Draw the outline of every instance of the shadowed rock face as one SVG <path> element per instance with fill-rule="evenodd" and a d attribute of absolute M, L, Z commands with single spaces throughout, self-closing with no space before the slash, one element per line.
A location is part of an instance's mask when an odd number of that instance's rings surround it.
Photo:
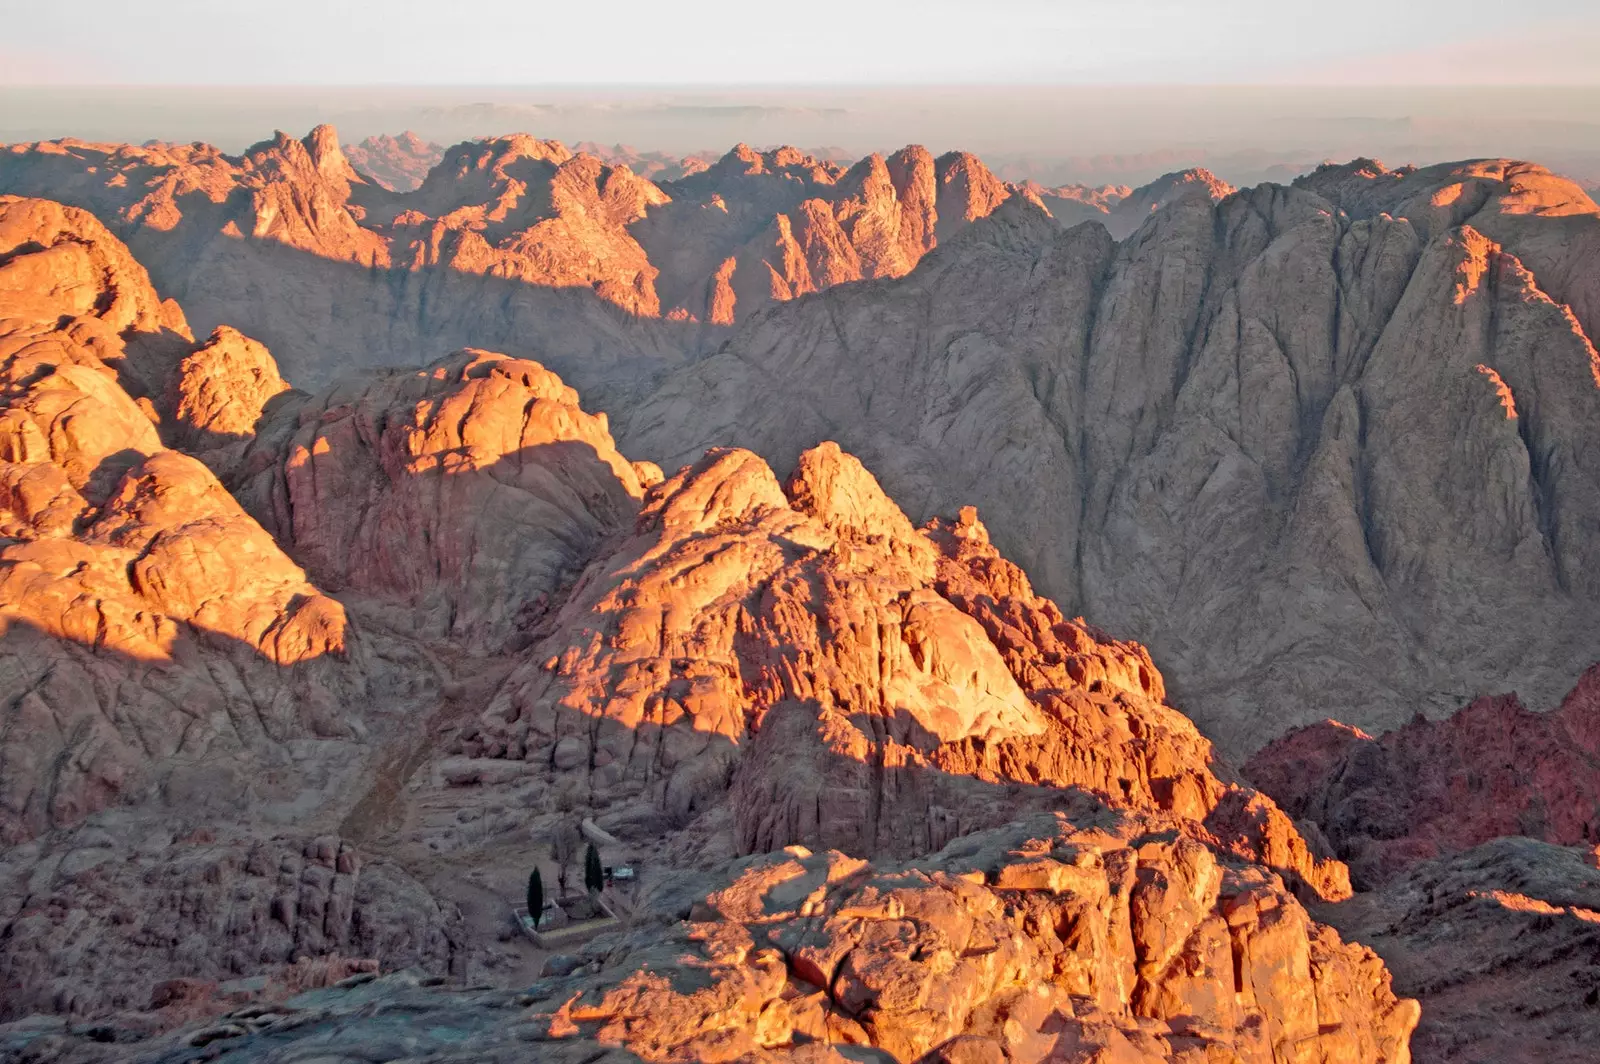
<path fill-rule="evenodd" d="M 460 939 L 459 916 L 445 911 L 418 882 L 390 863 L 370 861 L 337 836 L 266 839 L 204 829 L 177 835 L 170 829 L 130 823 L 124 818 L 66 836 L 20 846 L 0 854 L 0 919 L 8 933 L 0 968 L 0 1022 L 36 1013 L 103 1014 L 109 1010 L 145 1013 L 147 1024 L 157 1029 L 186 1021 L 185 1006 L 199 1013 L 227 1007 L 228 981 L 242 978 L 274 983 L 280 996 L 336 981 L 358 971 L 417 965 L 448 972 Z"/>
<path fill-rule="evenodd" d="M 1600 870 L 1592 847 L 1557 847 L 1530 839 L 1510 837 L 1411 866 L 1374 892 L 1360 894 L 1350 903 L 1318 912 L 1344 935 L 1378 951 L 1393 974 L 1395 991 L 1422 999 L 1422 1019 L 1411 1042 L 1414 1059 L 1484 1064 L 1586 1064 L 1600 1035 L 1600 967 Z"/>
<path fill-rule="evenodd" d="M 0 837 L 12 843 L 52 826 L 70 825 L 97 808 L 162 781 L 227 804 L 250 790 L 223 752 L 285 760 L 284 740 L 301 737 L 347 738 L 360 729 L 366 676 L 345 665 L 353 653 L 342 605 L 320 593 L 202 463 L 162 444 L 155 397 L 179 394 L 168 434 L 191 438 L 222 415 L 187 399 L 196 359 L 204 365 L 217 354 L 217 338 L 194 349 L 177 307 L 161 303 L 124 247 L 84 212 L 9 197 L 0 201 L 0 291 L 8 292 L 0 342 L 0 614 L 7 651 L 0 669 L 8 712 L 0 727 Z M 257 796 L 271 801 L 269 784 Z"/>
<path fill-rule="evenodd" d="M 1595 666 L 1554 711 L 1530 713 L 1514 695 L 1481 698 L 1437 723 L 1419 719 L 1378 739 L 1331 720 L 1299 730 L 1260 750 L 1243 771 L 1297 818 L 1316 822 L 1365 885 L 1381 886 L 1414 863 L 1471 848 L 1502 835 L 1526 836 L 1563 846 L 1600 844 L 1600 666 Z"/>
<path fill-rule="evenodd" d="M 638 471 L 614 449 L 604 415 L 582 411 L 576 393 L 538 363 L 480 351 L 464 351 L 419 372 L 399 372 L 361 380 L 285 405 L 260 425 L 256 438 L 233 460 L 239 497 L 323 585 L 389 604 L 389 623 L 433 638 L 451 638 L 472 649 L 498 650 L 533 626 L 551 599 L 585 565 L 601 541 L 632 525 L 643 492 Z"/>
<path fill-rule="evenodd" d="M 1176 198 L 1118 246 L 1097 226 L 1064 231 L 1016 197 L 936 250 L 907 278 L 839 288 L 749 320 L 722 352 L 678 371 L 616 421 L 619 440 L 673 464 L 714 443 L 747 445 L 784 470 L 817 439 L 833 439 L 865 460 L 915 519 L 976 503 L 1004 551 L 1065 607 L 1141 639 L 1175 683 L 1174 697 L 1226 751 L 1242 755 L 1290 727 L 1333 714 L 1370 730 L 1449 710 L 1477 690 L 1515 687 L 1553 701 L 1596 656 L 1594 562 L 1600 478 L 1592 442 L 1600 432 L 1594 281 L 1600 214 L 1578 188 L 1527 164 L 1483 163 L 1398 174 L 1366 166 L 1321 171 L 1296 188 L 1261 186 L 1213 203 L 1209 194 Z"/>
<path fill-rule="evenodd" d="M 536 331 L 547 335 L 538 353 L 585 375 L 585 384 L 608 378 L 617 359 L 678 359 L 698 344 L 697 330 L 639 320 L 631 314 L 655 314 L 653 268 L 625 228 L 648 205 L 665 199 L 646 179 L 524 135 L 458 145 L 447 154 L 424 186 L 406 194 L 392 192 L 352 168 L 331 127 L 322 126 L 302 140 L 282 134 L 231 157 L 207 145 L 97 145 L 72 140 L 6 148 L 0 155 L 0 191 L 48 196 L 93 210 L 122 236 L 202 331 L 230 323 L 266 343 L 296 385 L 317 388 L 345 372 L 377 366 L 419 366 L 458 346 L 490 346 L 535 355 L 527 340 Z"/>
<path fill-rule="evenodd" d="M 1417 1003 L 1395 997 L 1378 957 L 1314 922 L 1274 876 L 1223 860 L 1161 819 L 1136 817 L 1087 801 L 995 831 L 974 834 L 917 863 L 899 866 L 797 849 L 745 861 L 680 924 L 624 935 L 588 952 L 605 967 L 597 973 L 539 981 L 524 994 L 421 990 L 401 975 L 349 990 L 316 991 L 278 1006 L 259 1024 L 246 1019 L 186 1032 L 146 1048 L 143 1060 L 177 1059 L 184 1043 L 212 1039 L 223 1061 L 251 1061 L 299 1051 L 298 1038 L 332 1056 L 394 1042 L 417 1056 L 450 1049 L 483 1061 L 540 1060 L 1066 1061 L 1281 1060 L 1288 1044 L 1305 1059 L 1404 1062 Z M 61 1037 L 47 1044 L 65 1060 L 108 1060 L 105 1047 Z"/>

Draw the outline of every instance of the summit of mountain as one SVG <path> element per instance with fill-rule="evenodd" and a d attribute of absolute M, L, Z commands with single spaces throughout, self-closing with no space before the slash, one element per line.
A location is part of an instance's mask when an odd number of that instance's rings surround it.
<path fill-rule="evenodd" d="M 1242 756 L 1286 729 L 1332 715 L 1369 730 L 1451 711 L 1473 693 L 1514 684 L 1537 699 L 1556 699 L 1597 656 L 1591 575 L 1600 480 L 1589 443 L 1600 429 L 1600 359 L 1595 353 L 1600 217 L 1544 171 L 1516 164 L 1466 164 L 1392 178 L 1361 162 L 1319 178 L 1335 202 L 1308 187 L 1263 186 L 1214 199 L 1222 190 L 1198 178 L 1118 245 L 1101 225 L 1063 230 L 1021 196 L 929 253 L 909 276 L 833 288 L 749 319 L 720 352 L 670 372 L 618 422 L 618 438 L 672 466 L 709 446 L 741 442 L 786 469 L 814 440 L 832 438 L 867 461 L 915 519 L 971 503 L 989 515 L 997 544 L 1066 608 L 1139 635 L 1172 676 L 1177 699 L 1226 750 Z"/>
<path fill-rule="evenodd" d="M 86 212 L 38 200 L 0 199 L 0 291 L 17 294 L 3 331 L 0 587 L 4 588 L 4 851 L 0 864 L 5 1020 L 38 1010 L 100 1020 L 135 1041 L 248 1000 L 265 1009 L 298 990 L 403 964 L 461 977 L 521 964 L 461 875 L 521 878 L 561 823 L 583 816 L 651 855 L 661 891 L 645 911 L 672 925 L 715 875 L 739 882 L 740 858 L 807 844 L 841 850 L 822 863 L 860 869 L 860 857 L 923 858 L 954 840 L 999 827 L 995 897 L 972 894 L 973 913 L 1001 931 L 1006 900 L 1087 868 L 1101 906 L 1126 898 L 1140 861 L 1151 879 L 1194 873 L 1193 897 L 1155 893 L 1090 943 L 1084 984 L 1118 1031 L 1172 1021 L 1191 998 L 1248 1056 L 1257 1020 L 1212 1002 L 1212 983 L 1231 985 L 1230 926 L 1264 979 L 1287 964 L 1283 992 L 1350 1015 L 1349 1031 L 1312 1034 L 1332 1045 L 1403 1045 L 1415 1008 L 1388 993 L 1380 963 L 1308 920 L 1295 898 L 1344 898 L 1348 876 L 1265 797 L 1242 783 L 1166 698 L 1147 651 L 1063 614 L 998 553 L 974 510 L 916 528 L 860 462 L 830 442 L 805 450 L 785 481 L 753 452 L 716 448 L 672 476 L 619 454 L 600 415 L 543 365 L 476 349 L 308 393 L 285 390 L 263 345 L 224 328 L 198 344 L 121 244 Z M 887 1017 L 876 1041 L 897 1047 L 978 1032 L 979 1020 L 952 1013 L 947 1027 L 915 1034 Z M 332 140 L 263 150 L 351 183 Z M 1157 908 L 1188 926 L 1182 962 L 1156 950 Z M 1263 981 L 1258 1011 L 1289 1028 L 1301 1022 Z M 973 987 L 983 1000 L 1007 992 L 981 964 Z M 626 983 L 647 958 L 619 957 L 608 978 Z M 143 405 L 126 389 L 166 381 Z M 1051 824 L 1016 828 L 1042 810 Z"/>
<path fill-rule="evenodd" d="M 920 146 L 864 158 L 849 169 L 786 146 L 761 152 L 741 143 L 716 161 L 682 160 L 675 164 L 619 146 L 578 151 L 524 134 L 484 138 L 437 150 L 410 134 L 340 148 L 333 127 L 320 126 L 301 141 L 281 133 L 234 158 L 204 145 L 100 145 L 68 140 L 9 146 L 0 160 L 0 188 L 20 194 L 53 195 L 95 211 L 130 241 L 207 328 L 223 323 L 222 283 L 252 291 L 270 284 L 257 262 L 277 246 L 371 270 L 448 271 L 512 280 L 542 288 L 582 289 L 629 314 L 728 325 L 764 306 L 847 281 L 903 275 L 933 246 L 1020 192 L 967 153 L 951 152 L 934 161 Z M 263 310 L 233 307 L 248 331 L 263 337 L 302 384 L 321 384 L 328 372 L 304 344 Z M 400 294 L 367 292 L 354 274 L 338 286 L 353 290 L 347 304 L 393 303 L 388 319 L 428 315 L 402 309 L 439 284 L 408 285 Z M 446 328 L 451 344 L 489 344 L 483 329 Z M 674 346 L 691 351 L 716 335 L 690 329 Z M 1133 195 L 1152 209 L 1167 194 L 1154 186 Z M 1104 219 L 1120 236 L 1132 229 L 1108 209 Z M 1044 195 L 1058 205 L 1079 203 L 1063 196 Z"/>

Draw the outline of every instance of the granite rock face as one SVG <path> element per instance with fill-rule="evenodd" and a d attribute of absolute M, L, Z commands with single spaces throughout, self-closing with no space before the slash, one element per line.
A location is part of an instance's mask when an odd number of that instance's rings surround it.
<path fill-rule="evenodd" d="M 0 192 L 47 196 L 93 210 L 116 229 L 204 330 L 230 322 L 268 343 L 296 385 L 320 388 L 342 371 L 378 365 L 417 365 L 452 347 L 481 346 L 545 361 L 585 390 L 630 387 L 638 376 L 611 364 L 644 356 L 670 364 L 718 346 L 726 327 L 773 303 L 846 282 L 903 276 L 933 247 L 1014 197 L 1061 208 L 1063 225 L 1094 217 L 1125 236 L 1151 211 L 1199 183 L 1219 195 L 1225 186 L 1187 173 L 1126 194 L 1034 189 L 1002 182 L 970 153 L 952 152 L 936 159 L 918 145 L 844 166 L 786 147 L 760 152 L 741 144 L 717 160 L 671 157 L 585 143 L 572 148 L 523 134 L 484 138 L 442 150 L 408 133 L 342 148 L 332 127 L 320 126 L 301 140 L 281 133 L 233 157 L 207 145 L 115 145 L 66 140 L 13 145 L 0 152 Z"/>
<path fill-rule="evenodd" d="M 795 844 L 835 847 L 861 855 L 926 853 L 955 837 L 1058 800 L 1065 789 L 1081 787 L 1133 808 L 1161 809 L 1191 821 L 1195 834 L 1286 872 L 1325 898 L 1349 893 L 1344 867 L 1319 857 L 1271 802 L 1213 770 L 1209 745 L 1187 720 L 1164 704 L 1162 679 L 1141 646 L 1115 641 L 1033 594 L 1024 574 L 996 553 L 974 511 L 917 531 L 857 460 L 828 443 L 803 454 L 786 485 L 749 451 L 716 450 L 649 491 L 633 534 L 590 565 L 548 622 L 549 631 L 452 746 L 448 771 L 463 784 L 532 772 L 600 807 L 638 801 L 680 820 L 730 801 L 740 850 L 761 852 Z"/>
<path fill-rule="evenodd" d="M 322 585 L 389 604 L 391 625 L 475 649 L 499 650 L 511 639 L 526 640 L 553 596 L 576 576 L 604 539 L 631 527 L 643 493 L 638 472 L 613 446 L 605 415 L 583 412 L 576 393 L 538 363 L 468 349 L 416 372 L 390 371 L 287 404 L 268 420 L 234 463 L 238 497 Z"/>
<path fill-rule="evenodd" d="M 1318 172 L 1293 189 L 1266 185 L 1213 202 L 1203 183 L 1154 213 L 1120 246 L 1098 225 L 1065 230 L 1017 196 L 937 249 L 907 278 L 834 289 L 751 319 L 720 353 L 670 373 L 654 394 L 617 417 L 617 438 L 671 466 L 708 446 L 739 442 L 785 470 L 817 439 L 834 439 L 868 463 L 916 520 L 975 503 L 990 519 L 997 544 L 1063 606 L 1141 640 L 1176 683 L 1174 697 L 1226 751 L 1241 756 L 1283 731 L 1333 714 L 1369 730 L 1400 724 L 1419 707 L 1437 717 L 1480 690 L 1512 687 L 1553 702 L 1596 657 L 1594 563 L 1600 502 L 1593 440 L 1600 437 L 1600 372 L 1591 338 L 1600 319 L 1591 285 L 1600 213 L 1578 188 L 1526 164 L 1478 163 L 1400 173 L 1361 164 Z"/>
<path fill-rule="evenodd" d="M 418 367 L 457 347 L 480 346 L 556 361 L 562 371 L 581 374 L 583 386 L 635 375 L 617 371 L 618 361 L 680 360 L 701 342 L 700 329 L 637 318 L 630 312 L 655 313 L 654 270 L 625 227 L 644 207 L 665 197 L 654 185 L 626 170 L 525 135 L 458 144 L 431 172 L 432 181 L 408 193 L 394 192 L 352 166 L 331 127 L 321 125 L 302 140 L 280 133 L 234 157 L 207 145 L 110 145 L 68 140 L 9 146 L 0 153 L 0 191 L 47 197 L 91 210 L 115 230 L 202 333 L 229 324 L 270 346 L 287 379 L 303 388 L 320 388 L 345 372 L 381 366 Z"/>
<path fill-rule="evenodd" d="M 459 914 L 443 909 L 423 886 L 391 863 L 370 860 L 339 836 L 263 838 L 207 828 L 137 825 L 114 819 L 77 832 L 15 847 L 0 855 L 0 925 L 5 926 L 7 946 L 0 960 L 0 1022 L 40 1012 L 89 1017 L 132 1012 L 154 1028 L 185 1020 L 182 1007 L 210 995 L 225 1009 L 230 980 L 276 985 L 279 996 L 362 972 L 417 966 L 448 974 L 460 942 Z"/>
<path fill-rule="evenodd" d="M 0 350 L 0 616 L 7 653 L 0 660 L 0 688 L 8 708 L 0 732 L 0 837 L 12 843 L 52 826 L 68 826 L 99 807 L 158 785 L 203 801 L 233 802 L 251 789 L 230 764 L 230 753 L 287 762 L 291 737 L 347 740 L 359 731 L 366 676 L 348 665 L 353 650 L 342 605 L 320 593 L 202 463 L 163 444 L 154 397 L 168 394 L 162 382 L 189 380 L 182 368 L 216 355 L 216 341 L 193 350 L 180 311 L 159 300 L 124 248 L 88 215 L 47 202 L 0 198 L 0 291 L 7 292 Z M 179 402 L 168 432 L 178 436 L 205 431 L 215 412 Z M 270 802 L 271 785 L 262 780 L 261 801 Z"/>
<path fill-rule="evenodd" d="M 526 993 L 422 991 L 398 975 L 350 990 L 315 991 L 281 1004 L 262 1024 L 241 1018 L 189 1029 L 142 1049 L 134 1060 L 179 1059 L 185 1045 L 209 1042 L 214 1060 L 249 1061 L 315 1051 L 338 1056 L 364 1048 L 403 1044 L 413 1056 L 449 1050 L 479 1060 L 587 1060 L 1020 1061 L 1299 1060 L 1406 1061 L 1417 1004 L 1395 996 L 1378 958 L 1313 921 L 1274 875 L 1224 859 L 1155 818 L 1133 817 L 1086 799 L 1068 814 L 1049 814 L 965 838 L 923 861 L 901 866 L 797 848 L 744 862 L 681 923 L 592 944 L 582 974 L 541 980 Z M 70 1035 L 35 1031 L 15 1034 L 68 1060 L 104 1060 L 107 1048 Z"/>
<path fill-rule="evenodd" d="M 1377 738 L 1331 720 L 1299 730 L 1260 750 L 1244 767 L 1244 773 L 1298 819 L 1316 822 L 1361 882 L 1379 887 L 1414 863 L 1466 850 L 1501 836 L 1526 836 L 1561 846 L 1600 845 L 1600 666 L 1594 666 L 1555 711 L 1530 713 L 1514 695 L 1480 698 L 1443 721 L 1419 719 Z"/>
<path fill-rule="evenodd" d="M 849 1059 L 847 1045 L 870 1046 L 892 1061 L 1168 1059 L 1224 1054 L 1240 1060 L 1278 1061 L 1289 1044 L 1306 1059 L 1408 1060 L 1407 1039 L 1418 1014 L 1414 1003 L 1394 998 L 1377 957 L 1314 924 L 1274 877 L 1219 861 L 1212 850 L 1153 824 L 1086 804 L 1075 820 L 1051 814 L 964 838 L 915 866 L 895 867 L 797 848 L 752 862 L 729 886 L 708 896 L 673 943 L 698 979 L 652 964 L 610 986 L 596 979 L 579 994 L 552 994 L 549 1011 L 530 1020 L 560 1052 L 566 1039 L 618 1044 L 648 1059 L 734 1060 L 766 1052 L 773 1059 Z"/>
<path fill-rule="evenodd" d="M 1600 1026 L 1600 870 L 1593 847 L 1560 847 L 1526 838 L 1506 836 L 1469 850 L 1414 865 L 1377 890 L 1318 914 L 1338 928 L 1341 935 L 1377 950 L 1393 973 L 1395 992 L 1422 1000 L 1422 1015 L 1411 1044 L 1414 1059 L 1483 1064 L 1582 1064 L 1592 1058 Z"/>
<path fill-rule="evenodd" d="M 169 403 L 175 427 L 168 437 L 177 448 L 190 451 L 202 451 L 252 437 L 268 403 L 290 389 L 279 374 L 275 360 L 265 346 L 228 326 L 219 326 L 210 337 L 180 363 L 170 388 Z"/>

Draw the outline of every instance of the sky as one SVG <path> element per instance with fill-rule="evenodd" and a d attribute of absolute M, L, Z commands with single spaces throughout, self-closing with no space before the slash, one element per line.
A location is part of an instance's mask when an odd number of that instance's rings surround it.
<path fill-rule="evenodd" d="M 793 5 L 740 0 L 607 0 L 603 3 L 537 0 L 156 0 L 0 0 L 0 85 L 556 85 L 1209 84 L 1298 85 L 1600 84 L 1600 0 L 1002 0 L 811 0 Z"/>

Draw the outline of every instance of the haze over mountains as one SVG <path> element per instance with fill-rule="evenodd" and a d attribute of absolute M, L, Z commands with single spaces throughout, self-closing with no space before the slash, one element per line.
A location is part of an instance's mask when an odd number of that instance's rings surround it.
<path fill-rule="evenodd" d="M 408 130 L 441 145 L 523 129 L 567 143 L 623 144 L 676 156 L 723 151 L 735 142 L 837 149 L 851 160 L 909 142 L 922 143 L 937 155 L 953 149 L 974 152 L 1005 179 L 1047 184 L 1145 184 L 1168 172 L 1204 166 L 1236 185 L 1288 180 L 1324 161 L 1366 156 L 1424 164 L 1498 155 L 1538 160 L 1557 172 L 1600 185 L 1600 88 L 1591 83 L 1406 85 L 1380 80 L 1375 88 L 1346 78 L 1319 85 L 1240 85 L 1234 76 L 1221 85 L 1133 83 L 883 86 L 537 87 L 209 87 L 205 92 L 129 84 L 112 87 L 0 84 L 0 142 L 70 137 L 131 143 L 202 140 L 237 154 L 271 129 L 306 130 L 326 121 L 351 141 Z M 1492 67 L 1476 63 L 1480 78 Z"/>
<path fill-rule="evenodd" d="M 1593 1037 L 1600 819 L 1592 815 L 1594 664 L 1600 657 L 1600 209 L 1578 183 L 1517 159 L 1392 168 L 1365 158 L 1242 190 L 1199 168 L 1133 187 L 1002 180 L 977 154 L 909 147 L 848 162 L 787 147 L 690 156 L 509 135 L 438 146 L 411 135 L 351 145 L 326 124 L 229 154 L 207 144 L 23 143 L 0 149 L 0 780 L 0 1053 L 68 1060 L 258 1059 L 376 1045 L 489 1059 L 724 1059 L 1404 1061 L 1582 1059 Z M 563 824 L 588 817 L 651 877 L 630 918 L 537 982 L 545 957 L 508 935 L 505 909 Z M 1473 816 L 1438 816 L 1439 795 L 1483 805 Z M 1514 766 L 1474 760 L 1511 734 Z"/>

